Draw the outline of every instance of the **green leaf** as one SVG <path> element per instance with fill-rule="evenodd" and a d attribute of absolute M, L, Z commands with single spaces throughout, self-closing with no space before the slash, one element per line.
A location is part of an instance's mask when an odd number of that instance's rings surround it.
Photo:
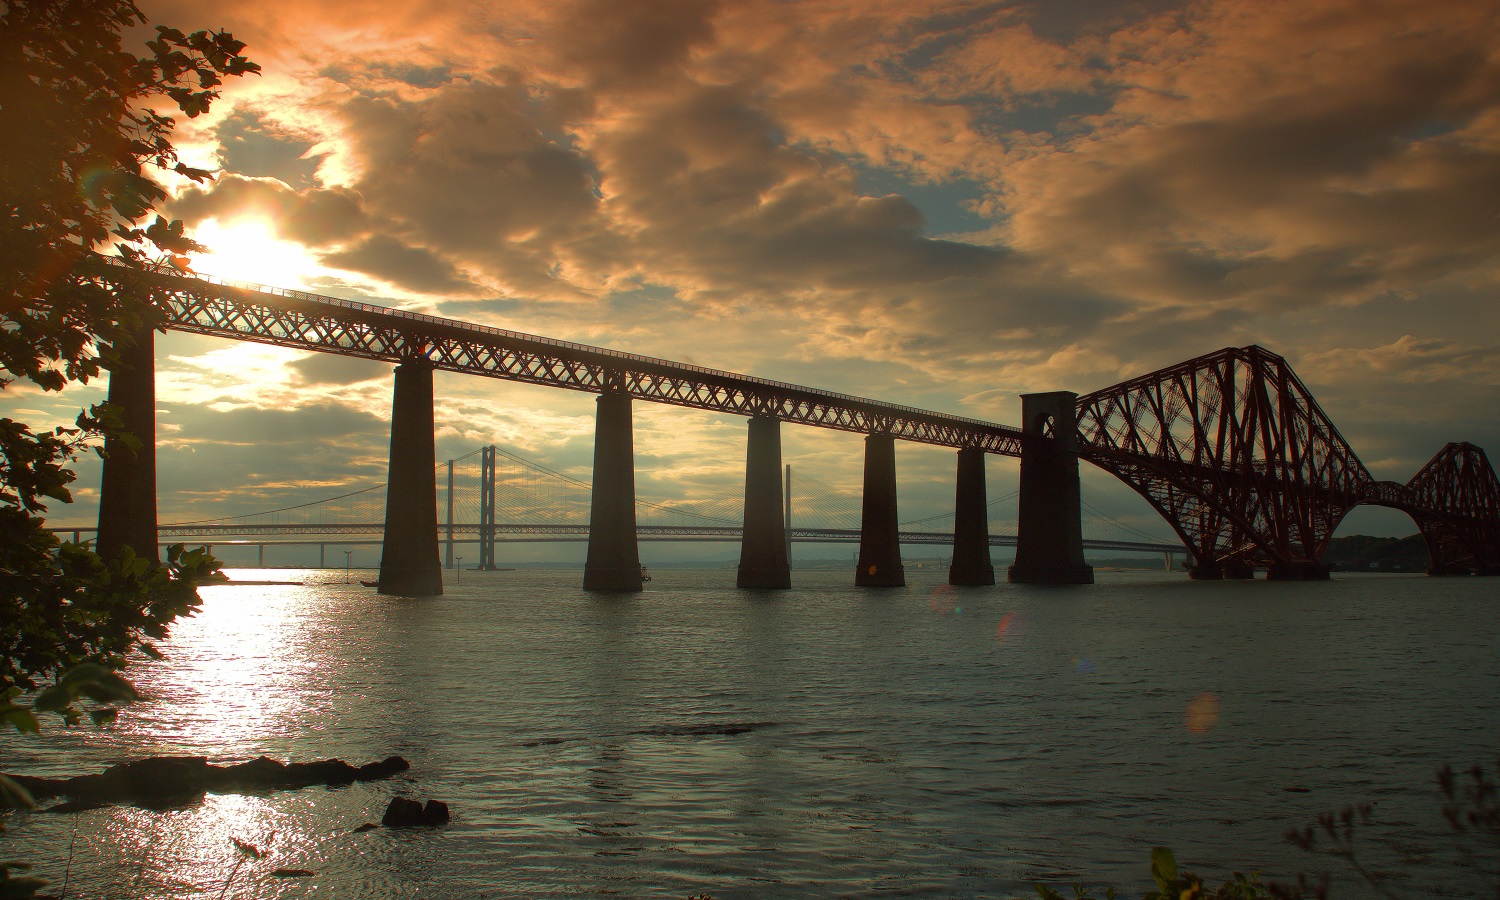
<path fill-rule="evenodd" d="M 10 702 L 0 703 L 0 721 L 14 727 L 20 734 L 39 733 L 40 728 L 39 723 L 34 714 L 27 708 Z"/>
<path fill-rule="evenodd" d="M 60 684 L 47 687 L 39 692 L 33 702 L 34 708 L 42 712 L 62 712 L 76 699 L 76 695 L 71 692 L 66 686 Z"/>
<path fill-rule="evenodd" d="M 50 882 L 46 879 L 35 876 L 23 876 L 18 878 L 6 878 L 0 879 L 0 898 L 7 900 L 11 898 L 30 898 L 35 896 L 38 891 L 47 886 Z"/>
<path fill-rule="evenodd" d="M 1152 872 L 1154 879 L 1161 890 L 1165 892 L 1171 889 L 1178 878 L 1178 870 L 1172 850 L 1166 847 L 1155 847 L 1152 851 Z"/>
<path fill-rule="evenodd" d="M 7 776 L 0 774 L 0 805 L 11 808 L 34 809 L 36 805 L 35 800 L 26 788 Z M 10 867 L 25 867 L 25 864 L 13 863 L 5 863 L 4 865 Z"/>

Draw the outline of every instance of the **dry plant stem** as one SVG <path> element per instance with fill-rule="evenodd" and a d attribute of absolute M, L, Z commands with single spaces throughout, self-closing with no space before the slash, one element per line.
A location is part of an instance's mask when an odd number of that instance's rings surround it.
<path fill-rule="evenodd" d="M 65 900 L 70 882 L 71 867 L 73 860 L 78 828 L 78 813 L 74 812 L 72 816 L 72 831 L 63 882 L 58 896 L 60 900 Z"/>
<path fill-rule="evenodd" d="M 223 900 L 238 871 L 243 864 L 246 858 L 245 856 L 240 856 L 229 874 L 219 895 L 219 900 Z"/>

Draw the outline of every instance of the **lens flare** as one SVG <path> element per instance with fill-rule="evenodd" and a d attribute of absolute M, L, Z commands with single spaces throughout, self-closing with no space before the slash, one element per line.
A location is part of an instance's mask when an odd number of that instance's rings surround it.
<path fill-rule="evenodd" d="M 1189 732 L 1195 734 L 1202 734 L 1207 732 L 1215 726 L 1219 717 L 1219 699 L 1211 692 L 1202 692 L 1187 703 L 1186 714 L 1186 727 Z"/>

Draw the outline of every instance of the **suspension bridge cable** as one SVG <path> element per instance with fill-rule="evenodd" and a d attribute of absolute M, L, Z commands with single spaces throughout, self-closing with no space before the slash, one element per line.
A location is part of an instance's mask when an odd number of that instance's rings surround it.
<path fill-rule="evenodd" d="M 170 523 L 161 527 L 181 527 L 194 525 L 211 524 L 257 517 L 306 508 L 384 489 L 388 484 L 383 482 L 373 486 L 326 498 L 285 507 L 246 514 L 186 522 Z M 469 459 L 481 452 L 477 450 L 449 462 L 457 462 Z M 434 467 L 435 472 L 445 469 L 447 462 Z"/>
<path fill-rule="evenodd" d="M 948 512 L 911 520 L 901 523 L 900 527 L 923 524 L 954 517 L 954 513 Z M 1004 496 L 988 501 L 986 505 L 987 509 L 996 505 L 1007 502 L 1018 496 L 1019 491 L 1014 491 Z"/>
<path fill-rule="evenodd" d="M 1100 519 L 1124 531 L 1146 539 L 1147 541 L 1159 543 L 1166 541 L 1158 535 L 1153 535 L 1145 531 L 1106 514 L 1087 502 L 1080 499 L 1081 505 Z"/>

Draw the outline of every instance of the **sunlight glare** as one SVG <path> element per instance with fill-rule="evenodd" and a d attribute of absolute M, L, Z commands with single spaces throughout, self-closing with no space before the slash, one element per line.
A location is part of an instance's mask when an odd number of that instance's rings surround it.
<path fill-rule="evenodd" d="M 208 248 L 207 252 L 192 255 L 191 267 L 196 272 L 234 281 L 241 281 L 280 287 L 305 288 L 325 270 L 318 260 L 304 245 L 280 237 L 273 223 L 263 218 L 237 218 L 224 222 L 212 218 L 201 221 L 192 231 L 192 237 Z"/>

